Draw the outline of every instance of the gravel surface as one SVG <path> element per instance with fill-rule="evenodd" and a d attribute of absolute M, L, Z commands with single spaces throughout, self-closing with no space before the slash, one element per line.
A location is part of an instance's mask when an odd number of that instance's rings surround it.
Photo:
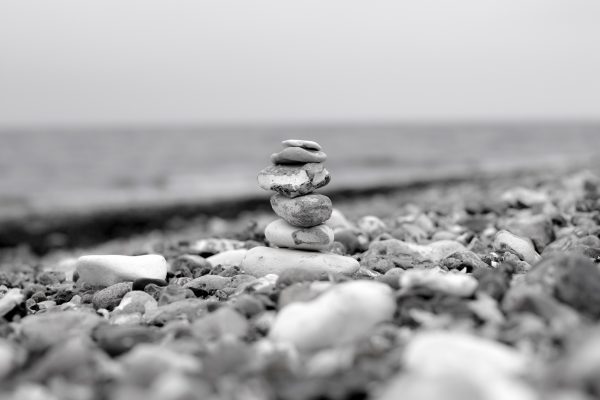
<path fill-rule="evenodd" d="M 592 399 L 600 396 L 600 266 L 600 179 L 589 171 L 559 176 L 550 174 L 440 185 L 357 198 L 335 198 L 337 228 L 332 252 L 358 259 L 361 268 L 351 276 L 317 273 L 308 268 L 257 277 L 245 273 L 235 261 L 244 250 L 265 244 L 264 227 L 276 217 L 272 213 L 247 212 L 234 219 L 208 218 L 172 222 L 171 229 L 113 241 L 91 248 L 57 251 L 39 258 L 24 246 L 0 253 L 0 397 L 12 399 L 386 399 Z M 77 257 L 87 254 L 163 255 L 168 269 L 166 279 L 142 278 L 101 287 L 89 286 L 75 271 Z"/>

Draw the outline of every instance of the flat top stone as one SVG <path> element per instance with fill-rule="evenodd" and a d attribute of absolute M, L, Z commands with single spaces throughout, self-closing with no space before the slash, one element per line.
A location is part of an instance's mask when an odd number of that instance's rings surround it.
<path fill-rule="evenodd" d="M 271 155 L 271 162 L 274 164 L 293 164 L 316 163 L 320 163 L 326 161 L 327 157 L 326 152 L 311 150 L 299 147 L 287 147 L 279 152 Z"/>
<path fill-rule="evenodd" d="M 288 140 L 282 141 L 282 145 L 285 147 L 300 147 L 311 150 L 315 150 L 319 151 L 323 149 L 322 148 L 317 142 L 308 140 L 296 139 L 290 139 Z"/>

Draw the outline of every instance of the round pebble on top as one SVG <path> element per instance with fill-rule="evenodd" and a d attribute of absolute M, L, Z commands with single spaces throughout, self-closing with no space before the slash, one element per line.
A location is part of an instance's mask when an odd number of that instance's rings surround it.
<path fill-rule="evenodd" d="M 298 139 L 290 139 L 282 142 L 283 147 L 299 147 L 311 150 L 315 150 L 319 151 L 323 149 L 322 148 L 317 142 L 313 141 Z"/>
<path fill-rule="evenodd" d="M 320 163 L 325 161 L 327 157 L 326 153 L 319 151 L 309 150 L 299 147 L 286 147 L 278 153 L 271 154 L 271 162 L 274 164 L 293 164 L 316 163 Z"/>

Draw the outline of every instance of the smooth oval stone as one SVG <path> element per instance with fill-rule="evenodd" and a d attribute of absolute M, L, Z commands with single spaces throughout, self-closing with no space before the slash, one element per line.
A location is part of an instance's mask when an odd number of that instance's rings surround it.
<path fill-rule="evenodd" d="M 322 163 L 308 163 L 300 166 L 294 165 L 274 165 L 267 167 L 258 173 L 258 184 L 262 189 L 275 192 L 291 198 L 311 193 L 317 189 L 326 186 L 330 181 L 330 175 Z"/>
<path fill-rule="evenodd" d="M 219 253 L 206 259 L 213 267 L 220 265 L 224 267 L 238 266 L 246 254 L 248 250 L 246 249 L 239 249 L 237 250 L 231 250 Z"/>
<path fill-rule="evenodd" d="M 266 239 L 273 245 L 280 247 L 305 250 L 322 250 L 326 249 L 333 243 L 334 237 L 333 230 L 327 226 L 323 224 L 308 228 L 294 227 L 282 219 L 279 219 L 269 224 L 265 230 Z"/>
<path fill-rule="evenodd" d="M 95 308 L 98 309 L 102 308 L 111 311 L 114 307 L 118 306 L 122 299 L 126 294 L 132 290 L 132 282 L 122 282 L 110 286 L 98 291 L 93 295 L 92 302 Z"/>
<path fill-rule="evenodd" d="M 244 271 L 249 274 L 258 277 L 273 274 L 279 275 L 285 270 L 293 268 L 298 268 L 328 273 L 337 273 L 347 275 L 351 275 L 359 269 L 359 263 L 354 258 L 333 254 L 328 254 L 316 252 L 310 252 L 298 250 L 279 249 L 260 246 L 249 250 L 242 262 L 241 266 Z"/>
<path fill-rule="evenodd" d="M 541 257 L 536 251 L 531 240 L 527 238 L 523 238 L 505 230 L 501 230 L 496 235 L 493 242 L 493 247 L 498 250 L 504 250 L 509 249 L 515 253 L 523 260 L 532 265 L 533 265 L 539 261 Z"/>
<path fill-rule="evenodd" d="M 447 272 L 438 267 L 431 269 L 414 269 L 405 271 L 399 278 L 400 286 L 404 289 L 415 287 L 426 287 L 433 290 L 460 297 L 469 297 L 473 295 L 478 285 L 478 281 L 471 275 L 455 271 L 453 272 Z"/>
<path fill-rule="evenodd" d="M 326 161 L 327 157 L 326 153 L 319 151 L 309 150 L 299 147 L 286 147 L 278 153 L 271 154 L 271 162 L 276 165 L 287 164 L 321 163 Z"/>
<path fill-rule="evenodd" d="M 322 148 L 317 142 L 313 141 L 298 139 L 289 139 L 281 142 L 284 147 L 299 147 L 311 150 L 315 150 L 319 151 L 323 149 Z"/>
<path fill-rule="evenodd" d="M 112 312 L 119 313 L 143 313 L 154 310 L 158 307 L 157 301 L 149 294 L 145 292 L 137 290 L 133 290 L 125 294 L 125 296 L 121 300 L 119 304 Z"/>
<path fill-rule="evenodd" d="M 271 205 L 275 213 L 291 225 L 301 227 L 310 227 L 318 225 L 326 221 L 331 217 L 332 209 L 332 203 L 329 197 L 319 194 L 312 194 L 291 198 L 279 194 L 275 194 L 270 198 Z"/>
<path fill-rule="evenodd" d="M 80 257 L 77 261 L 76 270 L 79 275 L 79 280 L 93 286 L 109 286 L 120 282 L 131 281 L 144 278 L 165 280 L 167 272 L 167 263 L 164 257 L 160 255 L 125 256 L 121 255 L 89 255 Z"/>
<path fill-rule="evenodd" d="M 268 337 L 274 340 L 293 343 L 300 350 L 308 351 L 350 344 L 367 336 L 372 330 L 374 326 L 392 318 L 396 308 L 396 304 L 393 290 L 388 286 L 379 282 L 361 280 L 337 284 L 313 300 L 305 302 L 294 302 L 284 307 L 277 315 Z"/>

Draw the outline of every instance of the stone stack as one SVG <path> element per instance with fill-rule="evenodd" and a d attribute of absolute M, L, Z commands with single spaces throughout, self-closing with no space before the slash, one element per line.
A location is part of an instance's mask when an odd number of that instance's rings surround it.
<path fill-rule="evenodd" d="M 271 156 L 272 165 L 259 172 L 258 183 L 261 188 L 275 192 L 270 201 L 274 211 L 280 218 L 269 224 L 265 230 L 266 239 L 272 247 L 256 247 L 249 251 L 242 261 L 242 266 L 246 272 L 260 277 L 270 273 L 280 274 L 284 269 L 295 268 L 308 269 L 321 272 L 351 274 L 359 268 L 358 262 L 352 258 L 323 252 L 329 249 L 334 240 L 333 230 L 323 223 L 331 217 L 332 209 L 332 202 L 327 196 L 313 193 L 317 189 L 329 184 L 330 176 L 323 164 L 327 157 L 317 142 L 304 140 L 287 140 L 282 142 L 283 150 Z"/>

